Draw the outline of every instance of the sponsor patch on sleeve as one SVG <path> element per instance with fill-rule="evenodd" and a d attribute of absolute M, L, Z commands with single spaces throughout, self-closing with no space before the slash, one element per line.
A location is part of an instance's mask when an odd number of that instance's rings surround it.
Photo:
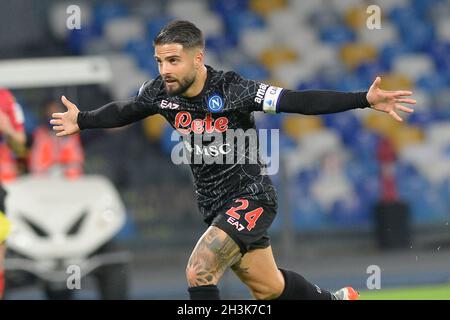
<path fill-rule="evenodd" d="M 267 89 L 267 90 L 264 97 L 263 104 L 263 111 L 267 113 L 276 113 L 277 111 L 277 105 L 279 98 L 280 95 L 283 89 L 279 87 L 271 86 Z"/>

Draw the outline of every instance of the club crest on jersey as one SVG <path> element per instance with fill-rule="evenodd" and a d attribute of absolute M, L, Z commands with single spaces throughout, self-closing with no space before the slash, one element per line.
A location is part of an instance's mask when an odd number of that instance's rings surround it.
<path fill-rule="evenodd" d="M 223 99 L 220 95 L 216 94 L 208 98 L 208 110 L 211 112 L 215 113 L 219 112 L 223 109 L 224 105 Z"/>

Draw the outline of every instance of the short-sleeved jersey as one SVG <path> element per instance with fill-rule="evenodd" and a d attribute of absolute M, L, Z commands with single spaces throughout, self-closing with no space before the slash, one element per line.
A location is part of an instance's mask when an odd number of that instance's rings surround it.
<path fill-rule="evenodd" d="M 264 201 L 277 206 L 277 198 L 275 189 L 269 177 L 266 173 L 266 166 L 260 157 L 258 145 L 256 149 L 256 158 L 237 161 L 238 157 L 249 157 L 252 144 L 246 142 L 244 151 L 238 143 L 230 143 L 226 138 L 228 131 L 242 129 L 245 133 L 249 129 L 256 130 L 254 118 L 252 112 L 259 111 L 275 113 L 277 105 L 282 89 L 251 80 L 244 79 L 234 72 L 227 72 L 219 71 L 207 66 L 207 80 L 201 93 L 197 97 L 188 98 L 181 96 L 171 96 L 166 93 L 164 81 L 161 76 L 143 84 L 136 98 L 136 102 L 146 109 L 146 115 L 161 114 L 185 139 L 185 150 L 188 155 L 191 169 L 193 174 L 199 208 L 206 222 L 211 221 L 225 203 L 238 197 Z M 193 160 L 195 155 L 220 156 L 224 159 L 229 152 L 233 152 L 235 159 L 232 164 L 228 162 L 218 163 L 208 163 L 204 161 L 197 163 Z M 213 136 L 222 135 L 223 139 L 204 139 L 199 143 L 194 137 L 200 135 L 204 137 L 208 135 Z"/>

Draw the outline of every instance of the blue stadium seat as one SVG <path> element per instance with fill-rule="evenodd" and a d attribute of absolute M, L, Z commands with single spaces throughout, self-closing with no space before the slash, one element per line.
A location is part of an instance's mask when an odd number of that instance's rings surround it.
<path fill-rule="evenodd" d="M 353 152 L 357 155 L 363 158 L 376 158 L 376 151 L 380 140 L 380 136 L 370 131 L 366 130 L 361 130 L 359 134 L 354 135 L 349 144 Z"/>
<path fill-rule="evenodd" d="M 280 151 L 287 151 L 293 149 L 297 147 L 297 142 L 292 139 L 292 138 L 285 135 L 280 131 Z"/>
<path fill-rule="evenodd" d="M 426 222 L 430 220 L 430 216 L 428 214 L 431 210 L 431 209 L 428 203 L 423 196 L 422 194 L 421 197 L 417 198 L 410 198 L 412 197 L 404 198 L 409 203 L 412 216 L 413 223 L 416 224 L 420 224 Z"/>
<path fill-rule="evenodd" d="M 356 39 L 356 37 L 353 31 L 347 27 L 343 25 L 327 25 L 320 30 L 320 38 L 323 42 L 339 46 L 345 43 L 352 42 Z"/>
<path fill-rule="evenodd" d="M 383 68 L 390 70 L 392 66 L 393 62 L 398 56 L 412 52 L 411 51 L 411 49 L 402 42 L 396 42 L 398 43 L 389 44 L 385 45 L 381 50 L 380 55 L 380 60 Z"/>
<path fill-rule="evenodd" d="M 406 46 L 412 50 L 417 51 L 426 51 L 433 42 L 435 35 L 433 25 L 423 22 L 419 20 L 410 21 L 404 25 L 400 25 L 400 32 L 403 41 Z M 411 26 L 413 26 L 413 32 L 411 32 Z"/>
<path fill-rule="evenodd" d="M 161 16 L 159 17 L 153 18 L 148 21 L 147 26 L 147 33 L 150 40 L 153 40 L 154 38 L 164 26 L 168 23 L 173 20 L 173 17 L 167 16 Z"/>
<path fill-rule="evenodd" d="M 434 38 L 434 31 L 432 25 L 424 21 L 424 12 L 420 11 L 419 4 L 418 7 L 412 6 L 398 7 L 392 10 L 389 15 L 390 20 L 397 26 L 402 38 L 402 43 L 411 50 L 419 51 L 420 50 L 426 50 L 429 46 L 430 41 Z"/>
<path fill-rule="evenodd" d="M 114 18 L 127 16 L 129 13 L 127 6 L 122 3 L 118 2 L 104 2 L 102 3 L 98 3 L 94 6 L 93 17 L 93 27 L 97 32 L 102 33 L 103 27 L 107 21 Z"/>
<path fill-rule="evenodd" d="M 445 198 L 441 197 L 439 191 L 435 188 L 427 188 L 429 189 L 424 189 L 419 197 L 410 200 L 412 207 L 413 218 L 415 223 L 431 223 L 440 221 L 448 219 L 449 215 L 449 209 L 447 200 L 448 196 Z"/>
<path fill-rule="evenodd" d="M 414 9 L 418 16 L 425 17 L 426 17 L 429 12 L 429 9 L 436 5 L 437 3 L 442 2 L 444 1 L 440 0 L 412 0 L 410 2 L 413 9 L 414 7 Z"/>
<path fill-rule="evenodd" d="M 274 114 L 276 115 L 270 114 L 260 114 L 256 119 L 256 125 L 258 129 L 280 129 L 282 125 L 282 116 L 279 114 Z M 280 131 L 280 140 L 284 135 Z"/>
<path fill-rule="evenodd" d="M 227 32 L 226 36 L 229 37 L 232 43 L 237 43 L 239 39 L 240 34 L 246 29 L 251 28 L 264 28 L 266 24 L 263 18 L 257 14 L 249 11 L 240 11 L 238 12 L 234 12 L 224 17 L 224 21 L 226 28 Z"/>
<path fill-rule="evenodd" d="M 406 178 L 411 177 L 415 177 L 419 175 L 419 173 L 415 167 L 411 164 L 410 163 L 400 160 L 396 162 L 395 170 L 396 176 L 396 180 L 398 181 L 402 181 L 406 176 Z"/>
<path fill-rule="evenodd" d="M 345 171 L 346 175 L 353 184 L 353 185 L 360 184 L 364 184 L 364 181 L 369 179 L 378 179 L 380 172 L 380 166 L 377 160 L 372 158 L 363 158 L 355 156 L 346 163 Z"/>
<path fill-rule="evenodd" d="M 206 41 L 206 49 L 211 51 L 214 52 L 219 55 L 223 53 L 226 54 L 227 50 L 231 49 L 236 47 L 237 43 L 236 39 L 233 39 L 224 35 L 220 35 L 222 36 L 215 36 L 207 37 L 205 43 Z"/>
<path fill-rule="evenodd" d="M 217 13 L 225 17 L 239 12 L 246 11 L 248 8 L 248 0 L 214 0 L 212 1 L 211 2 L 211 9 Z"/>
<path fill-rule="evenodd" d="M 297 174 L 297 185 L 304 193 L 305 194 L 310 195 L 309 190 L 312 184 L 317 180 L 319 176 L 319 172 L 318 168 L 313 168 L 309 169 L 305 169 L 301 171 Z"/>
<path fill-rule="evenodd" d="M 367 224 L 370 220 L 371 207 L 365 203 L 364 203 L 357 197 L 353 197 L 345 200 L 339 200 L 335 202 L 330 212 L 330 216 L 334 224 L 338 226 L 351 226 Z"/>
<path fill-rule="evenodd" d="M 132 40 L 126 45 L 125 50 L 127 53 L 131 54 L 134 59 L 139 67 L 144 70 L 149 72 L 154 75 L 159 73 L 157 64 L 154 58 L 154 49 L 150 41 L 142 41 Z"/>
<path fill-rule="evenodd" d="M 367 89 L 371 84 L 373 80 L 368 78 L 362 77 L 357 74 L 351 73 L 347 73 L 342 75 L 341 80 L 340 82 L 336 83 L 336 90 L 343 91 L 366 91 Z"/>
<path fill-rule="evenodd" d="M 295 199 L 292 206 L 294 212 L 293 217 L 293 222 L 295 230 L 317 229 L 325 226 L 326 220 L 326 216 L 323 210 L 317 201 L 312 197 L 295 195 Z"/>
<path fill-rule="evenodd" d="M 318 6 L 310 15 L 308 20 L 308 24 L 315 30 L 319 30 L 325 27 L 343 25 L 342 18 L 336 10 L 330 6 L 324 6 L 320 8 Z"/>
<path fill-rule="evenodd" d="M 354 189 L 360 199 L 362 203 L 373 204 L 380 198 L 381 190 L 380 181 L 380 177 L 377 175 L 368 175 L 355 182 Z"/>
<path fill-rule="evenodd" d="M 422 206 L 426 206 L 427 204 L 423 202 L 423 196 L 425 190 L 432 189 L 432 185 L 419 173 L 415 174 L 406 174 L 406 172 L 414 172 L 414 170 L 409 169 L 403 169 L 409 171 L 398 170 L 397 171 L 397 177 L 398 191 L 401 198 L 406 200 L 413 204 L 411 205 L 419 211 L 418 207 Z"/>
<path fill-rule="evenodd" d="M 363 79 L 367 82 L 372 82 L 376 77 L 381 75 L 387 72 L 388 70 L 385 65 L 382 64 L 380 60 L 376 62 L 371 62 L 363 63 L 356 68 L 356 72 L 359 78 Z"/>
<path fill-rule="evenodd" d="M 447 119 L 450 117 L 450 92 L 448 88 L 443 90 L 437 91 L 433 94 L 433 98 L 432 109 L 436 114 L 436 115 L 440 120 Z"/>
<path fill-rule="evenodd" d="M 444 155 L 447 155 L 445 156 L 450 157 L 450 144 L 446 147 L 445 147 L 443 151 Z"/>
<path fill-rule="evenodd" d="M 436 69 L 444 74 L 449 75 L 450 71 L 450 43 L 445 43 L 440 41 L 436 41 L 432 43 L 428 49 L 428 52 L 435 62 L 436 66 Z"/>
<path fill-rule="evenodd" d="M 362 127 L 360 121 L 354 113 L 348 112 L 343 113 L 323 115 L 322 118 L 327 126 L 328 127 L 335 130 L 340 136 L 343 142 L 348 145 L 352 145 L 357 135 L 359 135 Z"/>
<path fill-rule="evenodd" d="M 431 92 L 439 91 L 445 89 L 448 85 L 448 81 L 447 76 L 441 73 L 435 73 L 431 74 L 425 75 L 419 78 L 416 83 L 416 87 L 423 90 L 429 92 L 433 93 Z"/>
<path fill-rule="evenodd" d="M 243 78 L 249 79 L 260 80 L 265 80 L 269 78 L 270 77 L 270 73 L 269 72 L 265 67 L 260 64 L 256 63 L 245 63 L 247 64 L 242 64 L 238 66 L 235 68 L 236 72 L 240 74 Z"/>
<path fill-rule="evenodd" d="M 308 81 L 303 81 L 298 84 L 296 88 L 298 90 L 322 90 L 331 89 L 332 85 L 325 79 L 318 77 Z"/>
<path fill-rule="evenodd" d="M 445 202 L 446 202 L 446 207 L 447 217 L 450 218 L 450 178 L 447 178 L 439 187 L 438 185 L 437 192 L 439 193 L 439 197 Z M 448 155 L 450 158 L 450 147 L 449 149 Z"/>
<path fill-rule="evenodd" d="M 420 19 L 420 16 L 418 11 L 412 6 L 400 6 L 392 9 L 388 14 L 388 16 L 389 20 L 399 27 Z"/>
<path fill-rule="evenodd" d="M 434 112 L 430 111 L 415 111 L 414 113 L 409 116 L 408 121 L 409 124 L 417 126 L 421 128 L 425 128 L 429 125 L 433 123 L 434 121 L 439 119 Z"/>
<path fill-rule="evenodd" d="M 90 26 L 85 26 L 80 29 L 74 29 L 69 31 L 66 43 L 70 52 L 77 55 L 82 54 L 86 44 L 90 41 L 100 36 L 100 33 L 94 28 Z"/>

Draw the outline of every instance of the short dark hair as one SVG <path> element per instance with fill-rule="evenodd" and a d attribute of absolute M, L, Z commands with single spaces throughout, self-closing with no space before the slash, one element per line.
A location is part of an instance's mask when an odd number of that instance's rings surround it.
<path fill-rule="evenodd" d="M 192 23 L 188 21 L 182 20 L 177 20 L 168 24 L 161 29 L 154 39 L 153 44 L 154 46 L 175 43 L 181 44 L 184 48 L 193 48 L 198 47 L 203 49 L 205 47 L 205 43 L 203 35 L 201 30 Z"/>

